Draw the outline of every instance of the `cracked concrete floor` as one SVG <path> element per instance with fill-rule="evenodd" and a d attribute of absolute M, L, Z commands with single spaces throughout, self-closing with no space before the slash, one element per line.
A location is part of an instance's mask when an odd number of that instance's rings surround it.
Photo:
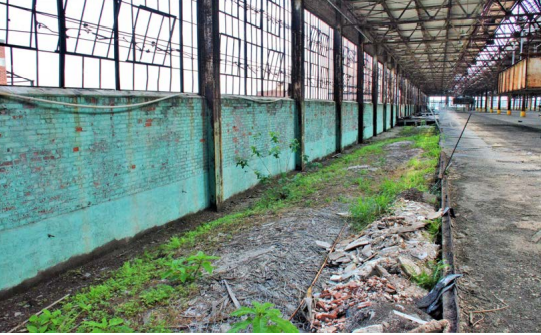
<path fill-rule="evenodd" d="M 455 252 L 458 268 L 466 276 L 460 281 L 459 292 L 461 315 L 460 325 L 463 332 L 537 332 L 541 330 L 541 243 L 532 243 L 532 236 L 541 230 L 541 121 L 536 113 L 529 115 L 527 120 L 501 115 L 474 112 L 453 159 L 449 172 L 453 206 L 458 214 L 454 228 Z M 445 151 L 450 154 L 468 117 L 468 113 L 449 111 L 440 113 L 440 121 L 444 134 L 442 142 Z"/>

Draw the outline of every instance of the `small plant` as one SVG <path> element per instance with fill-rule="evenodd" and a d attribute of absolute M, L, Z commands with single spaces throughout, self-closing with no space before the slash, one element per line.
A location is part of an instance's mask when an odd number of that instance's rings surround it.
<path fill-rule="evenodd" d="M 428 271 L 423 270 L 419 275 L 415 275 L 411 277 L 411 280 L 416 283 L 421 287 L 425 289 L 430 290 L 434 287 L 441 278 L 443 274 L 443 272 L 448 266 L 442 259 L 438 262 L 432 261 L 427 262 Z"/>
<path fill-rule="evenodd" d="M 172 237 L 168 243 L 163 246 L 163 248 L 167 251 L 171 251 L 178 250 L 182 245 L 182 240 L 178 237 Z"/>
<path fill-rule="evenodd" d="M 437 218 L 433 220 L 429 220 L 428 223 L 427 228 L 426 228 L 428 232 L 432 238 L 433 241 L 437 240 L 438 236 L 440 235 L 441 229 L 441 218 Z"/>
<path fill-rule="evenodd" d="M 135 331 L 126 325 L 123 319 L 119 318 L 113 318 L 109 320 L 104 317 L 101 322 L 91 321 L 85 321 L 81 324 L 87 332 L 94 333 L 131 333 Z"/>
<path fill-rule="evenodd" d="M 228 332 L 231 333 L 237 333 L 241 330 L 248 328 L 251 324 L 253 333 L 298 333 L 299 331 L 291 322 L 282 318 L 281 312 L 277 309 L 271 308 L 275 306 L 270 303 L 265 303 L 261 304 L 256 301 L 252 302 L 253 308 L 247 307 L 242 307 L 232 313 L 231 316 L 241 317 L 244 316 L 248 316 L 245 320 L 235 323 Z"/>
<path fill-rule="evenodd" d="M 116 312 L 121 313 L 128 317 L 132 317 L 136 315 L 144 310 L 144 306 L 141 305 L 139 301 L 129 301 L 120 305 L 116 308 L 115 309 Z"/>
<path fill-rule="evenodd" d="M 202 275 L 202 270 L 204 270 L 208 273 L 211 274 L 214 268 L 211 263 L 212 260 L 220 259 L 219 257 L 206 255 L 201 250 L 197 254 L 184 258 L 177 259 L 169 261 L 165 264 L 170 268 L 162 276 L 163 279 L 170 279 L 177 280 L 183 283 L 195 281 L 199 277 Z"/>
<path fill-rule="evenodd" d="M 57 310 L 53 312 L 48 311 L 50 310 L 45 309 L 40 315 L 34 315 L 30 317 L 26 327 L 29 333 L 35 333 L 62 332 L 62 326 L 65 322 L 65 318 L 61 315 L 61 311 Z"/>
<path fill-rule="evenodd" d="M 169 299 L 171 295 L 175 289 L 168 285 L 160 285 L 155 288 L 148 290 L 140 294 L 140 298 L 147 306 L 151 306 L 159 302 Z"/>
<path fill-rule="evenodd" d="M 281 142 L 279 137 L 279 133 L 270 131 L 269 134 L 269 142 L 270 148 L 265 152 L 261 150 L 256 146 L 250 146 L 251 152 L 250 157 L 236 157 L 236 166 L 240 166 L 242 169 L 251 168 L 258 180 L 264 183 L 269 182 L 272 174 L 265 161 L 264 157 L 272 157 L 277 160 L 277 164 L 279 169 L 278 173 L 283 177 L 285 177 L 285 172 L 288 170 L 291 153 L 296 153 L 300 147 L 299 140 L 295 139 L 288 143 L 289 152 L 285 164 L 281 163 L 282 151 Z M 258 158 L 265 171 L 261 171 L 252 167 L 249 162 L 249 159 Z M 261 137 L 261 132 L 252 136 L 256 141 Z M 308 155 L 302 159 L 307 161 L 308 161 Z"/>

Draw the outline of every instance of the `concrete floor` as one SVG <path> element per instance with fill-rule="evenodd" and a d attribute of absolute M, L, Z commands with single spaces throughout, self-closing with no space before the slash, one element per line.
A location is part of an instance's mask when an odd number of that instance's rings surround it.
<path fill-rule="evenodd" d="M 539 332 L 541 327 L 541 243 L 532 243 L 532 236 L 541 230 L 541 119 L 537 112 L 528 112 L 527 118 L 520 118 L 518 112 L 511 116 L 473 112 L 473 116 L 456 151 L 449 172 L 453 205 L 457 214 L 454 230 L 455 248 L 458 270 L 466 276 L 460 281 L 459 293 L 461 312 L 461 330 L 465 332 Z M 450 153 L 464 125 L 469 114 L 449 111 L 440 113 L 440 120 L 444 135 L 442 142 L 446 152 Z"/>

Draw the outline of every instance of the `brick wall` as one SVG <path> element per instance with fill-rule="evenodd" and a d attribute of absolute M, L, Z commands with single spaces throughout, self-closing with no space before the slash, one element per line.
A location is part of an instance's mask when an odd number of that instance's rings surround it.
<path fill-rule="evenodd" d="M 256 97 L 249 100 L 233 97 L 222 97 L 222 132 L 224 183 L 224 198 L 226 199 L 237 193 L 244 191 L 257 184 L 258 180 L 253 170 L 253 168 L 267 175 L 276 175 L 282 172 L 292 171 L 295 167 L 295 153 L 289 149 L 289 145 L 295 138 L 294 128 L 296 115 L 293 100 L 286 99 L 271 103 L 262 103 Z M 277 145 L 270 141 L 270 132 L 276 133 L 280 140 L 280 156 L 276 158 L 268 154 L 269 150 Z M 239 158 L 249 160 L 250 167 L 242 169 L 237 163 Z M 252 145 L 264 155 L 261 159 L 252 155 Z"/>
<path fill-rule="evenodd" d="M 128 238 L 149 228 L 167 223 L 210 206 L 209 178 L 206 136 L 208 128 L 203 111 L 204 100 L 194 95 L 182 95 L 147 106 L 128 110 L 98 110 L 37 104 L 4 98 L 0 99 L 0 256 L 0 290 L 14 286 L 46 269 L 63 262 L 76 255 L 84 255 L 111 241 Z M 226 95 L 222 100 L 222 143 L 224 195 L 226 199 L 257 184 L 258 180 L 252 170 L 237 166 L 238 158 L 249 158 L 249 165 L 265 173 L 267 165 L 271 175 L 294 169 L 294 153 L 290 152 L 289 145 L 294 138 L 297 114 L 293 100 L 285 99 L 269 104 L 256 98 L 246 99 Z M 334 101 L 306 101 L 305 126 L 305 150 L 311 161 L 336 152 L 336 111 Z M 28 88 L 2 88 L 5 91 L 63 102 L 107 106 L 140 103 L 164 96 L 150 93 Z M 355 143 L 357 138 L 358 108 L 355 102 L 343 102 L 343 146 Z M 364 138 L 372 137 L 372 105 L 365 103 L 364 124 Z M 279 134 L 280 161 L 267 153 L 272 147 L 269 131 Z M 264 154 L 262 160 L 250 158 L 252 145 Z"/>
<path fill-rule="evenodd" d="M 45 269 L 68 259 L 72 256 L 87 253 L 112 240 L 125 238 L 151 227 L 163 224 L 208 206 L 208 180 L 204 125 L 202 114 L 202 99 L 194 96 L 164 100 L 157 104 L 127 112 L 98 111 L 98 114 L 87 114 L 96 110 L 80 110 L 77 114 L 71 109 L 26 103 L 16 100 L 0 99 L 0 255 L 0 289 L 15 285 Z M 52 100 L 84 104 L 111 105 L 131 104 L 157 98 L 154 96 L 128 97 L 117 94 L 107 96 L 87 93 L 78 97 L 63 91 L 61 95 L 38 96 Z"/>
<path fill-rule="evenodd" d="M 378 104 L 377 107 L 377 111 L 376 115 L 377 119 L 377 134 L 379 134 L 383 132 L 383 120 L 384 122 L 383 116 L 384 112 L 384 108 L 383 104 Z"/>
<path fill-rule="evenodd" d="M 344 147 L 348 146 L 357 142 L 358 134 L 358 114 L 359 110 L 357 102 L 344 101 L 342 104 L 342 146 Z"/>
<path fill-rule="evenodd" d="M 305 150 L 310 160 L 312 160 L 324 157 L 336 151 L 336 112 L 335 103 L 331 101 L 309 100 L 304 103 L 306 107 L 304 124 L 305 130 Z"/>
<path fill-rule="evenodd" d="M 385 109 L 386 111 L 386 129 L 390 129 L 391 127 L 391 121 L 392 123 L 391 116 L 391 104 L 387 104 Z"/>
<path fill-rule="evenodd" d="M 363 126 L 364 124 L 363 134 L 363 138 L 366 139 L 373 137 L 373 119 L 374 115 L 373 110 L 373 104 L 371 103 L 364 103 Z"/>

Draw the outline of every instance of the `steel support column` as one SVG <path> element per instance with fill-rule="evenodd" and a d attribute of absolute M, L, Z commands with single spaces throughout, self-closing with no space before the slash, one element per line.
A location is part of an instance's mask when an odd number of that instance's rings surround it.
<path fill-rule="evenodd" d="M 65 11 L 63 5 L 63 0 L 57 0 L 58 24 L 59 38 L 58 36 L 59 66 L 59 88 L 65 88 L 65 60 L 67 48 L 66 45 L 66 30 Z"/>
<path fill-rule="evenodd" d="M 384 57 L 382 79 L 382 88 L 383 92 L 382 99 L 383 109 L 382 107 L 383 113 L 383 132 L 387 131 L 387 110 L 388 98 L 387 94 L 388 90 L 388 84 L 387 71 L 388 65 L 386 57 Z"/>
<path fill-rule="evenodd" d="M 114 0 L 114 6 L 113 39 L 114 52 L 115 74 L 115 84 L 116 90 L 121 90 L 120 73 L 120 50 L 119 43 L 120 45 L 119 38 L 119 24 L 118 20 L 120 11 L 121 0 Z"/>
<path fill-rule="evenodd" d="M 297 170 L 304 170 L 305 164 L 303 158 L 305 154 L 305 131 L 304 127 L 305 117 L 305 42 L 304 37 L 305 33 L 304 16 L 304 0 L 292 0 L 292 23 L 291 28 L 292 36 L 291 51 L 292 63 L 291 71 L 292 81 L 292 97 L 295 102 L 296 115 L 295 136 L 299 143 L 300 147 L 296 156 L 295 165 Z"/>
<path fill-rule="evenodd" d="M 334 86 L 333 92 L 336 112 L 335 116 L 336 134 L 336 152 L 343 152 L 342 137 L 343 124 L 342 115 L 342 106 L 344 86 L 343 83 L 343 46 L 342 33 L 343 17 L 339 11 L 335 9 L 336 25 L 334 29 L 333 48 Z M 338 8 L 342 8 L 342 4 L 341 0 L 337 0 L 336 5 Z"/>
<path fill-rule="evenodd" d="M 364 135 L 364 84 L 365 86 L 364 79 L 364 37 L 359 32 L 359 43 L 357 49 L 358 50 L 357 55 L 357 94 L 356 98 L 358 105 L 358 132 L 357 143 L 362 143 Z"/>
<path fill-rule="evenodd" d="M 522 97 L 522 105 L 520 115 L 520 117 L 526 117 L 526 112 L 527 100 L 527 96 L 525 93 Z"/>
<path fill-rule="evenodd" d="M 377 136 L 377 123 L 378 91 L 378 78 L 379 74 L 378 63 L 378 55 L 377 55 L 379 50 L 376 51 L 372 59 L 372 93 L 373 115 L 373 137 Z M 379 49 L 377 46 L 376 45 L 376 49 Z"/>
<path fill-rule="evenodd" d="M 204 98 L 204 114 L 207 120 L 207 148 L 209 160 L 209 181 L 210 201 L 212 206 L 217 210 L 221 210 L 223 202 L 223 171 L 222 148 L 221 109 L 220 76 L 220 64 L 219 7 L 219 2 L 212 0 L 197 0 L 197 27 L 199 79 L 199 92 Z"/>

